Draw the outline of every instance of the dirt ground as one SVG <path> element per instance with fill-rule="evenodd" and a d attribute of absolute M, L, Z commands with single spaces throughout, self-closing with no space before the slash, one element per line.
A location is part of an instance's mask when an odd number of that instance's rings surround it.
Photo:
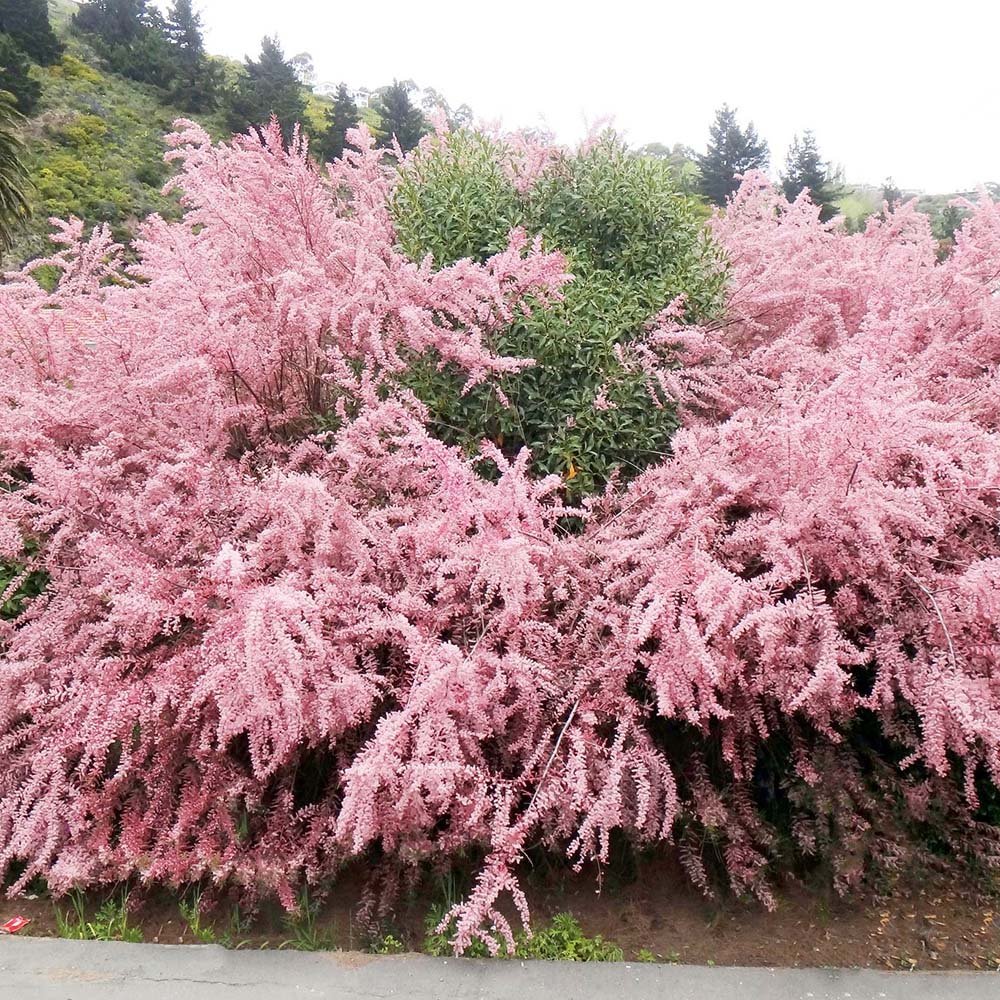
<path fill-rule="evenodd" d="M 975 885 L 943 877 L 924 880 L 887 898 L 840 898 L 832 891 L 790 885 L 777 894 L 777 908 L 769 912 L 753 901 L 703 898 L 669 864 L 642 866 L 628 884 L 599 887 L 594 872 L 526 880 L 533 921 L 540 926 L 555 913 L 572 912 L 587 935 L 599 934 L 621 946 L 627 959 L 636 959 L 643 949 L 662 961 L 690 964 L 805 967 L 828 966 L 903 969 L 1000 969 L 1000 935 L 992 904 Z M 360 882 L 350 878 L 333 891 L 317 917 L 317 926 L 339 949 L 363 951 L 367 943 L 356 921 Z M 144 940 L 165 943 L 198 943 L 178 911 L 176 899 L 160 895 L 140 901 L 129 918 L 142 929 Z M 56 935 L 55 906 L 51 898 L 0 900 L 0 922 L 20 913 L 33 921 L 21 934 Z M 240 948 L 290 947 L 279 909 L 266 909 L 238 939 Z M 430 896 L 405 903 L 389 919 L 394 934 L 411 950 L 420 950 Z"/>

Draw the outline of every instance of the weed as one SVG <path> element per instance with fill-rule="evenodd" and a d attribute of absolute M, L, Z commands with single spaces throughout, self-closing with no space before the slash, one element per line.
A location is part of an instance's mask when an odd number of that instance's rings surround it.
<path fill-rule="evenodd" d="M 199 942 L 207 944 L 215 943 L 217 939 L 214 927 L 209 925 L 203 925 L 201 921 L 201 889 L 196 888 L 189 899 L 182 899 L 179 903 L 180 913 L 192 934 Z"/>
<path fill-rule="evenodd" d="M 623 951 L 617 944 L 605 941 L 600 934 L 590 938 L 584 935 L 577 921 L 571 914 L 563 913 L 555 916 L 548 927 L 536 933 L 529 939 L 524 935 L 518 935 L 516 957 L 551 960 L 615 962 L 623 960 Z"/>
<path fill-rule="evenodd" d="M 589 962 L 594 961 L 611 962 L 624 960 L 623 950 L 616 943 L 605 941 L 601 935 L 587 937 L 572 914 L 565 913 L 554 916 L 549 925 L 530 936 L 523 932 L 516 935 L 514 958 Z M 442 931 L 437 929 L 448 910 L 439 904 L 431 909 L 426 920 L 425 953 L 435 956 L 444 956 L 453 954 L 451 942 L 453 931 L 451 924 Z M 475 958 L 486 957 L 489 953 L 485 943 L 475 939 L 464 953 L 465 957 Z M 501 941 L 498 957 L 510 957 L 507 949 Z M 654 961 L 655 957 L 650 953 L 650 958 L 642 961 Z"/>
<path fill-rule="evenodd" d="M 310 951 L 329 950 L 333 948 L 333 941 L 330 932 L 319 927 L 317 919 L 319 911 L 319 903 L 310 898 L 307 887 L 300 892 L 297 910 L 285 918 L 285 927 L 292 937 L 280 947 L 286 946 L 302 951 Z"/>
<path fill-rule="evenodd" d="M 680 961 L 680 955 L 676 950 L 668 952 L 665 956 L 657 953 L 653 953 L 649 948 L 640 948 L 636 954 L 636 961 L 642 963 L 650 963 L 665 962 L 668 964 L 678 964 Z"/>
<path fill-rule="evenodd" d="M 60 937 L 81 940 L 121 941 L 134 942 L 143 941 L 141 928 L 129 925 L 127 909 L 129 893 L 123 890 L 108 897 L 101 905 L 92 919 L 87 918 L 85 897 L 78 890 L 69 895 L 71 909 L 64 911 L 56 908 L 56 925 Z"/>
<path fill-rule="evenodd" d="M 453 907 L 447 902 L 433 905 L 425 920 L 425 936 L 423 949 L 425 953 L 435 957 L 445 957 L 453 954 L 451 939 L 453 935 L 453 927 L 451 923 L 442 931 L 437 930 L 445 916 Z M 489 953 L 485 944 L 481 940 L 475 939 L 464 953 L 464 957 L 475 958 L 487 957 Z M 506 951 L 502 948 L 502 955 L 506 958 Z"/>
<path fill-rule="evenodd" d="M 406 948 L 404 943 L 399 939 L 389 932 L 380 936 L 371 944 L 370 949 L 373 953 L 382 955 L 397 954 L 405 952 Z"/>

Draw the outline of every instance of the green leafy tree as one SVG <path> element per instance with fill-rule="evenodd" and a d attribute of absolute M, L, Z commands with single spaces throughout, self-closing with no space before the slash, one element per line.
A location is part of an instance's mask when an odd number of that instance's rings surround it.
<path fill-rule="evenodd" d="M 453 109 L 443 95 L 434 88 L 425 88 L 422 93 L 421 106 L 426 115 L 430 115 L 436 112 L 443 112 L 451 130 L 470 127 L 474 118 L 474 114 L 470 106 L 464 103 Z"/>
<path fill-rule="evenodd" d="M 413 104 L 410 95 L 416 86 L 410 81 L 394 81 L 392 85 L 382 88 L 376 97 L 375 108 L 380 117 L 382 134 L 387 143 L 394 137 L 404 151 L 412 150 L 428 130 L 427 122 L 421 110 Z"/>
<path fill-rule="evenodd" d="M 710 128 L 710 136 L 705 155 L 698 157 L 701 193 L 712 202 L 721 206 L 737 189 L 740 182 L 737 177 L 751 170 L 765 170 L 769 162 L 769 151 L 767 143 L 759 137 L 752 122 L 743 130 L 736 119 L 736 111 L 725 104 L 716 113 L 715 121 Z"/>
<path fill-rule="evenodd" d="M 316 72 L 313 58 L 309 52 L 301 52 L 292 57 L 290 62 L 300 83 L 307 88 L 313 88 L 316 82 Z"/>
<path fill-rule="evenodd" d="M 0 0 L 0 32 L 11 36 L 30 59 L 42 64 L 50 64 L 58 60 L 64 48 L 54 33 L 49 18 L 47 0 Z"/>
<path fill-rule="evenodd" d="M 303 120 L 306 107 L 301 85 L 291 61 L 286 59 L 277 38 L 265 37 L 262 41 L 261 52 L 257 61 L 248 57 L 245 62 L 245 71 L 238 81 L 230 102 L 230 123 L 234 130 L 243 131 L 249 126 L 256 126 L 266 122 L 273 115 L 278 116 L 286 142 L 290 140 L 295 124 Z"/>
<path fill-rule="evenodd" d="M 546 247 L 564 251 L 573 277 L 561 304 L 516 319 L 494 345 L 501 354 L 535 359 L 536 365 L 500 381 L 510 406 L 502 405 L 493 387 L 480 386 L 462 394 L 464 379 L 429 363 L 417 367 L 410 383 L 428 407 L 437 436 L 474 453 L 483 439 L 493 440 L 510 456 L 529 446 L 536 472 L 561 474 L 574 497 L 605 485 L 615 472 L 629 477 L 667 453 L 678 418 L 667 400 L 651 406 L 649 379 L 635 362 L 635 345 L 650 319 L 681 293 L 688 295 L 689 318 L 706 320 L 719 307 L 723 277 L 719 258 L 706 237 L 697 202 L 678 193 L 668 163 L 632 153 L 610 132 L 582 153 L 560 155 L 526 192 L 517 189 L 506 168 L 509 152 L 502 143 L 475 131 L 462 131 L 430 144 L 401 169 L 393 206 L 397 237 L 408 256 L 419 261 L 429 252 L 439 266 L 467 257 L 481 262 L 505 247 L 513 226 L 542 234 Z"/>
<path fill-rule="evenodd" d="M 27 56 L 12 37 L 6 34 L 0 34 L 0 92 L 10 95 L 20 112 L 25 115 L 32 114 L 40 98 L 42 90 L 40 83 L 30 75 L 30 63 Z"/>
<path fill-rule="evenodd" d="M 820 219 L 826 222 L 837 214 L 836 202 L 843 192 L 832 181 L 829 165 L 822 159 L 813 132 L 807 129 L 801 136 L 795 136 L 787 155 L 785 169 L 782 175 L 782 190 L 789 200 L 795 199 L 803 190 L 807 191 L 811 201 L 820 207 Z"/>
<path fill-rule="evenodd" d="M 961 228 L 968 214 L 967 210 L 955 204 L 946 204 L 932 222 L 932 230 L 938 241 L 937 258 L 942 260 L 951 254 L 954 247 L 956 234 Z"/>
<path fill-rule="evenodd" d="M 170 46 L 173 70 L 169 84 L 170 99 L 190 112 L 205 112 L 213 110 L 217 105 L 221 81 L 221 69 L 210 60 L 205 50 L 201 18 L 194 9 L 191 0 L 174 0 L 166 18 L 165 33 Z"/>
<path fill-rule="evenodd" d="M 0 252 L 10 248 L 15 233 L 30 215 L 30 206 L 27 194 L 28 174 L 23 162 L 24 146 L 17 132 L 23 123 L 23 117 L 4 96 L 0 93 Z"/>
<path fill-rule="evenodd" d="M 319 150 L 326 159 L 330 160 L 341 157 L 347 144 L 346 135 L 347 130 L 356 126 L 359 120 L 359 109 L 346 84 L 342 83 L 337 88 L 332 105 L 326 113 L 327 127 L 320 140 Z"/>
<path fill-rule="evenodd" d="M 701 182 L 701 175 L 698 163 L 698 154 L 690 147 L 677 142 L 672 148 L 662 143 L 652 142 L 639 149 L 639 155 L 651 157 L 665 161 L 672 169 L 675 181 L 680 191 L 687 195 L 700 194 Z"/>

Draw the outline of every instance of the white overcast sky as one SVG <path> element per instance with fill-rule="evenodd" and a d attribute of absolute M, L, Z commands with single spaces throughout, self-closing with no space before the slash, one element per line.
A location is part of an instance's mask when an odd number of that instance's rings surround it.
<path fill-rule="evenodd" d="M 329 0 L 195 0 L 203 15 L 209 51 L 237 58 L 256 52 L 263 34 L 277 34 L 288 56 L 307 50 L 314 58 L 318 80 L 372 88 L 399 78 L 441 91 L 453 106 L 466 101 L 483 120 L 501 118 L 507 127 L 547 124 L 565 142 L 585 133 L 586 123 L 610 114 L 632 143 L 682 142 L 703 150 L 714 109 L 724 101 L 738 108 L 741 120 L 752 119 L 771 147 L 772 170 L 781 166 L 793 133 L 812 127 L 825 158 L 844 165 L 849 181 L 879 183 L 890 174 L 901 187 L 945 193 L 1000 179 L 1000 4 L 997 0 L 804 2 L 683 0 L 679 2 L 511 0 L 333 2 Z"/>

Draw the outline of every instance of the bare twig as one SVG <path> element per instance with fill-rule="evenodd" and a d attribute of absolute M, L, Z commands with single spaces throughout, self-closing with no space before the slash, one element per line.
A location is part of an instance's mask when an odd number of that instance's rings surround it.
<path fill-rule="evenodd" d="M 579 706 L 579 697 L 574 702 L 557 738 L 555 745 L 551 753 L 526 809 L 525 815 L 529 814 L 538 796 L 557 754 L 562 741 L 572 721 Z"/>
<path fill-rule="evenodd" d="M 914 576 L 904 569 L 903 572 L 927 597 L 930 601 L 941 625 L 947 641 L 953 668 L 957 669 L 957 658 L 951 636 L 939 605 L 933 593 L 926 587 Z"/>

